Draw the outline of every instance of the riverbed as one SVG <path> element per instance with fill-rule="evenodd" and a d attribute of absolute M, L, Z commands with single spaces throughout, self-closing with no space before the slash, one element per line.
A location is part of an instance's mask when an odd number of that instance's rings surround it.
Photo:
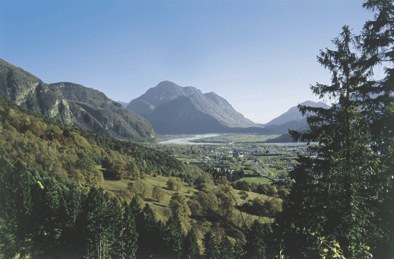
<path fill-rule="evenodd" d="M 197 140 L 203 139 L 207 138 L 220 136 L 222 134 L 200 134 L 196 135 L 186 135 L 181 137 L 180 135 L 169 136 L 165 136 L 165 137 L 169 137 L 171 139 L 169 139 L 159 142 L 159 144 L 166 144 L 185 145 L 217 145 L 220 143 L 198 142 Z M 175 137 L 173 138 L 170 137 Z"/>

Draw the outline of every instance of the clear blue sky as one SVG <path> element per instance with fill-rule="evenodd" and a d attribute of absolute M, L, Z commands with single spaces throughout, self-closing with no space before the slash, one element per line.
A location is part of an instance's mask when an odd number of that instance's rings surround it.
<path fill-rule="evenodd" d="M 342 26 L 348 24 L 357 34 L 371 14 L 362 8 L 361 0 L 173 0 L 143 0 L 139 1 L 125 0 L 24 0 L 13 0 L 0 2 L 0 57 L 31 72 L 46 82 L 70 81 L 100 90 L 112 99 L 127 102 L 137 97 L 163 80 L 169 80 L 183 86 L 190 85 L 199 88 L 204 92 L 213 91 L 227 99 L 239 111 L 252 120 L 263 123 L 284 112 L 290 107 L 308 99 L 317 100 L 310 92 L 309 85 L 318 82 L 328 82 L 329 74 L 315 61 L 319 49 L 332 46 L 330 40 L 340 32 Z"/>

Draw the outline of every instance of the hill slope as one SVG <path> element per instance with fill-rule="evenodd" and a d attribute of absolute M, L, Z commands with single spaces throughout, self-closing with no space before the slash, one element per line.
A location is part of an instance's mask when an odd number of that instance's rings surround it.
<path fill-rule="evenodd" d="M 200 90 L 194 87 L 182 87 L 166 80 L 154 87 L 149 89 L 146 93 L 131 101 L 126 108 L 142 116 L 151 122 L 156 131 L 163 134 L 186 133 L 232 132 L 232 128 L 239 128 L 258 127 L 258 125 L 247 119 L 233 108 L 225 99 L 212 92 L 203 94 Z"/>
<path fill-rule="evenodd" d="M 100 186 L 104 179 L 114 180 L 136 178 L 142 173 L 169 174 L 177 175 L 184 170 L 183 165 L 178 160 L 163 153 L 140 145 L 103 136 L 77 128 L 71 128 L 53 121 L 45 120 L 38 114 L 22 109 L 18 106 L 3 100 L 0 104 L 0 156 L 29 165 L 57 176 L 64 181 L 76 183 L 80 185 Z"/>
<path fill-rule="evenodd" d="M 79 85 L 71 83 L 63 83 L 47 84 L 38 78 L 26 71 L 0 59 L 0 96 L 24 108 L 41 114 L 49 118 L 57 119 L 66 124 L 71 124 L 98 132 L 107 134 L 116 138 L 137 140 L 150 139 L 154 137 L 154 132 L 150 125 L 143 119 L 127 110 L 117 103 L 109 99 L 101 92 Z"/>

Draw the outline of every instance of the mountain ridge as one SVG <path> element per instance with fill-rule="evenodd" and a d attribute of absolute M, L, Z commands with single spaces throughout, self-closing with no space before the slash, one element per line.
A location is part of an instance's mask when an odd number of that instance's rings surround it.
<path fill-rule="evenodd" d="M 278 125 L 291 121 L 297 121 L 301 120 L 305 118 L 298 109 L 298 105 L 290 108 L 288 110 L 277 117 L 271 120 L 265 124 L 266 126 L 271 125 Z M 299 104 L 301 105 L 314 107 L 318 107 L 325 108 L 329 106 L 322 102 L 315 102 L 308 100 L 301 103 Z"/>
<path fill-rule="evenodd" d="M 182 87 L 170 81 L 162 81 L 156 86 L 148 89 L 144 94 L 133 100 L 127 106 L 128 109 L 142 116 L 151 122 L 156 131 L 163 134 L 195 133 L 229 132 L 234 128 L 239 128 L 260 127 L 257 124 L 251 121 L 235 110 L 227 100 L 213 92 L 203 93 L 198 88 L 190 86 Z M 199 118 L 194 121 L 189 118 Z M 206 123 L 204 127 L 200 125 Z M 189 126 L 184 124 L 190 124 Z"/>
<path fill-rule="evenodd" d="M 282 134 L 287 133 L 289 129 L 299 130 L 303 130 L 307 129 L 307 125 L 306 118 L 299 110 L 298 105 L 290 108 L 288 110 L 277 117 L 269 121 L 268 123 L 264 124 L 264 129 L 275 133 Z M 330 106 L 322 102 L 315 102 L 308 100 L 299 104 L 301 105 L 314 107 L 327 108 Z"/>
<path fill-rule="evenodd" d="M 62 82 L 49 84 L 45 83 L 40 79 L 29 72 L 9 63 L 4 60 L 0 59 L 0 96 L 18 105 L 23 108 L 39 113 L 49 118 L 57 119 L 66 124 L 70 124 L 121 139 L 135 140 L 139 141 L 154 138 L 155 134 L 152 128 L 144 119 L 133 113 L 125 109 L 119 104 L 111 100 L 103 93 L 97 90 L 73 83 L 67 82 Z"/>

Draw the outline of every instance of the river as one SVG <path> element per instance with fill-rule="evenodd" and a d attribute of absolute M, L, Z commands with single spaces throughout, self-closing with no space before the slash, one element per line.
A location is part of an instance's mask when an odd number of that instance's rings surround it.
<path fill-rule="evenodd" d="M 200 134 L 196 135 L 189 135 L 181 137 L 179 135 L 174 138 L 159 142 L 159 144 L 168 144 L 187 145 L 218 145 L 218 143 L 196 142 L 196 140 L 212 137 L 220 136 L 222 134 Z"/>

